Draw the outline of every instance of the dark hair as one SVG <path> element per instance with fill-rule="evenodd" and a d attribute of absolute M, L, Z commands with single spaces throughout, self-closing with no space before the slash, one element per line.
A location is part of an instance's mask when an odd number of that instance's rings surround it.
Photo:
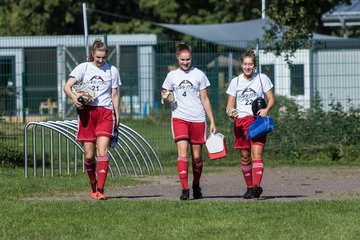
<path fill-rule="evenodd" d="M 254 66 L 256 67 L 256 63 L 257 63 L 256 59 L 256 55 L 254 50 L 250 49 L 248 51 L 244 53 L 241 57 L 241 63 L 243 63 L 244 59 L 247 58 L 252 58 L 254 62 Z"/>
<path fill-rule="evenodd" d="M 90 62 L 94 61 L 94 59 L 93 54 L 97 51 L 102 51 L 106 52 L 106 56 L 108 53 L 108 49 L 106 45 L 101 39 L 97 38 L 94 42 L 92 46 L 92 49 L 89 56 L 88 57 L 88 61 Z"/>
<path fill-rule="evenodd" d="M 179 55 L 181 52 L 186 51 L 192 53 L 192 51 L 191 47 L 188 43 L 184 42 L 182 42 L 178 44 L 176 48 L 176 55 Z"/>

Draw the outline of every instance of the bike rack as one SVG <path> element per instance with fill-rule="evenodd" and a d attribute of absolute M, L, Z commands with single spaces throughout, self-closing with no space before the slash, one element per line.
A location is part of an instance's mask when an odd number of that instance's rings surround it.
<path fill-rule="evenodd" d="M 25 175 L 27 178 L 31 162 L 29 156 L 32 160 L 33 176 L 37 176 L 38 166 L 39 160 L 38 155 L 41 155 L 41 164 L 42 176 L 44 177 L 48 174 L 54 177 L 56 169 L 59 176 L 63 175 L 63 168 L 66 168 L 65 174 L 70 176 L 72 168 L 75 175 L 79 172 L 79 167 L 85 172 L 83 152 L 82 145 L 76 141 L 77 129 L 77 120 L 66 120 L 64 121 L 30 122 L 25 125 L 24 133 Z M 109 161 L 109 172 L 112 177 L 115 177 L 116 173 L 121 176 L 125 174 L 126 176 L 135 175 L 142 175 L 154 173 L 158 171 L 163 172 L 162 164 L 152 146 L 137 132 L 131 128 L 123 124 L 119 124 L 118 131 L 119 129 L 118 141 L 116 146 L 108 149 Z"/>

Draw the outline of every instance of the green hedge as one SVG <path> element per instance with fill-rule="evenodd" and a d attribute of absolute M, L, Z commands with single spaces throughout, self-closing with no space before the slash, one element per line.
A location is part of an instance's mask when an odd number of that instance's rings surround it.
<path fill-rule="evenodd" d="M 17 147 L 11 146 L 9 144 L 2 142 L 0 142 L 0 166 L 3 167 L 12 167 L 23 166 L 24 164 L 24 154 L 23 152 L 18 150 Z"/>
<path fill-rule="evenodd" d="M 343 106 L 337 102 L 332 101 L 330 105 L 330 111 L 324 112 L 321 99 L 317 96 L 309 109 L 303 109 L 292 100 L 285 97 L 276 96 L 277 103 L 275 108 L 271 112 L 271 116 L 275 119 L 276 130 L 269 135 L 269 142 L 268 146 L 270 150 L 268 153 L 270 158 L 291 161 L 319 161 L 336 162 L 341 161 L 348 162 L 354 162 L 360 160 L 359 138 L 360 134 L 360 122 L 359 109 L 355 109 L 351 106 L 351 102 L 349 99 L 349 111 L 343 112 Z"/>

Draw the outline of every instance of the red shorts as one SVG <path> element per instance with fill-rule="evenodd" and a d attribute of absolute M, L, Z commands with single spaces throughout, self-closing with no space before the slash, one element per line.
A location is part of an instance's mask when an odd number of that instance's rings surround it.
<path fill-rule="evenodd" d="M 77 141 L 82 142 L 95 142 L 97 137 L 104 136 L 111 138 L 114 126 L 115 118 L 112 110 L 103 107 L 85 106 L 80 115 L 78 119 L 78 128 Z"/>
<path fill-rule="evenodd" d="M 266 136 L 259 138 L 251 140 L 246 140 L 246 136 L 248 132 L 248 128 L 251 124 L 251 123 L 255 121 L 255 117 L 253 116 L 247 116 L 243 118 L 237 118 L 234 122 L 234 134 L 235 138 L 234 143 L 234 149 L 249 149 L 252 144 L 263 145 L 265 144 L 266 140 Z"/>
<path fill-rule="evenodd" d="M 206 122 L 191 122 L 176 118 L 172 118 L 172 127 L 171 125 L 174 141 L 176 142 L 180 140 L 186 140 L 190 142 L 192 144 L 204 144 L 206 141 L 206 137 L 205 133 L 206 127 Z"/>

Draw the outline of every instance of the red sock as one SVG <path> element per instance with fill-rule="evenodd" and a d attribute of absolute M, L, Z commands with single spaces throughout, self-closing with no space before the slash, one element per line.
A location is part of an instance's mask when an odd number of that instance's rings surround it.
<path fill-rule="evenodd" d="M 178 157 L 177 162 L 177 166 L 178 174 L 182 188 L 183 189 L 189 189 L 188 184 L 188 158 L 186 157 Z"/>
<path fill-rule="evenodd" d="M 90 159 L 85 159 L 84 163 L 86 171 L 87 171 L 88 176 L 90 180 L 90 183 L 93 184 L 96 182 L 96 162 L 94 160 Z"/>
<path fill-rule="evenodd" d="M 108 171 L 108 166 L 109 162 L 107 154 L 106 156 L 101 156 L 97 157 L 98 165 L 97 163 L 97 168 L 96 172 L 97 172 L 98 181 L 97 185 L 98 189 L 103 189 L 105 184 L 106 179 Z"/>
<path fill-rule="evenodd" d="M 192 161 L 193 179 L 193 184 L 195 185 L 199 185 L 200 179 L 202 172 L 203 166 L 203 162 L 202 157 L 197 158 Z"/>
<path fill-rule="evenodd" d="M 247 163 L 241 162 L 240 167 L 241 165 L 241 169 L 245 180 L 245 182 L 247 186 L 247 188 L 253 188 L 253 182 L 252 171 L 252 167 L 250 163 Z"/>
<path fill-rule="evenodd" d="M 262 159 L 258 160 L 253 160 L 253 170 L 252 168 L 253 182 L 254 186 L 256 187 L 260 186 L 263 174 L 264 167 Z"/>

